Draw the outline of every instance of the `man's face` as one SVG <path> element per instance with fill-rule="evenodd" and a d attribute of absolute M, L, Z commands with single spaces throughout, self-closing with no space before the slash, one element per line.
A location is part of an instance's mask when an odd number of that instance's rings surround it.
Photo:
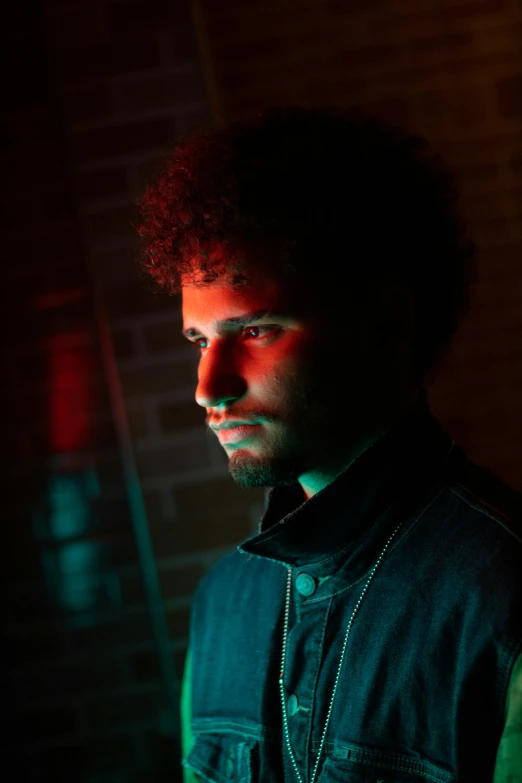
<path fill-rule="evenodd" d="M 206 424 L 213 427 L 227 420 L 251 421 L 258 424 L 240 439 L 226 442 L 226 430 L 215 432 L 227 454 L 229 474 L 242 487 L 286 486 L 300 480 L 307 498 L 338 474 L 374 427 L 379 428 L 378 409 L 387 392 L 382 375 L 382 362 L 368 329 L 368 323 L 346 303 L 346 318 L 340 327 L 327 313 L 319 314 L 301 294 L 267 274 L 250 287 L 237 290 L 225 278 L 200 288 L 186 282 L 182 290 L 183 330 L 196 330 L 189 339 L 201 347 L 195 401 L 207 410 Z M 276 313 L 255 320 L 251 318 L 243 324 L 219 324 L 264 309 Z"/>

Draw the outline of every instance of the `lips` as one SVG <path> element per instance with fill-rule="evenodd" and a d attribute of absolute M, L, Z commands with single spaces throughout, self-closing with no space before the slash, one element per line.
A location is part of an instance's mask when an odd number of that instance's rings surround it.
<path fill-rule="evenodd" d="M 216 431 L 232 429 L 237 427 L 244 426 L 248 425 L 249 426 L 256 424 L 256 422 L 254 422 L 243 420 L 223 420 L 222 422 L 210 425 L 212 429 L 216 430 Z"/>
<path fill-rule="evenodd" d="M 235 443 L 246 440 L 254 436 L 260 431 L 262 424 L 248 424 L 246 425 L 234 426 L 231 428 L 222 428 L 218 430 L 218 437 L 221 443 Z"/>

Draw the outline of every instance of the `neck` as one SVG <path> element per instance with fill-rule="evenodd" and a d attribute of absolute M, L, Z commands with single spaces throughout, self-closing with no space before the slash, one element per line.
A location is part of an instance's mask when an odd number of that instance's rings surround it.
<path fill-rule="evenodd" d="M 421 386 L 408 392 L 403 399 L 401 405 L 390 410 L 389 408 L 374 414 L 370 421 L 359 436 L 355 438 L 349 447 L 343 446 L 342 454 L 332 456 L 331 449 L 328 456 L 322 464 L 307 471 L 298 478 L 303 491 L 306 501 L 333 481 L 339 473 L 345 470 L 390 428 L 419 405 L 424 394 Z"/>

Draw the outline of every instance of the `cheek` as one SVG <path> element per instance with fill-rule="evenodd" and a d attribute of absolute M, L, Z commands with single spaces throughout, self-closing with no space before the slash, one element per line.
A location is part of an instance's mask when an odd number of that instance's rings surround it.
<path fill-rule="evenodd" d="M 319 400 L 325 387 L 328 383 L 327 379 L 331 372 L 328 365 L 324 365 L 312 357 L 307 357 L 288 362 L 283 368 L 279 368 L 273 377 L 273 388 L 280 398 L 288 400 L 295 405 L 306 401 L 308 406 L 314 400 Z"/>

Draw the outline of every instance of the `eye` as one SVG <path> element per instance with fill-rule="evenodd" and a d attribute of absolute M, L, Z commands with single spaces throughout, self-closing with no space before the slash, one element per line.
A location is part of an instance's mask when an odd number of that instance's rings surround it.
<path fill-rule="evenodd" d="M 245 327 L 243 331 L 243 335 L 246 336 L 246 334 L 255 330 L 265 330 L 269 333 L 261 337 L 253 340 L 256 342 L 269 336 L 269 334 L 273 332 L 274 334 L 279 331 L 279 327 L 269 325 L 265 326 L 249 326 Z M 198 338 L 195 340 L 190 342 L 193 347 L 198 350 L 205 350 L 205 346 L 201 346 L 199 343 L 202 341 L 206 341 L 206 338 Z"/>
<path fill-rule="evenodd" d="M 263 329 L 268 331 L 268 333 L 277 331 L 277 327 L 268 325 L 266 326 L 250 326 L 245 328 L 245 332 L 250 332 L 256 330 L 263 330 Z M 267 336 L 265 333 L 265 337 Z"/>

